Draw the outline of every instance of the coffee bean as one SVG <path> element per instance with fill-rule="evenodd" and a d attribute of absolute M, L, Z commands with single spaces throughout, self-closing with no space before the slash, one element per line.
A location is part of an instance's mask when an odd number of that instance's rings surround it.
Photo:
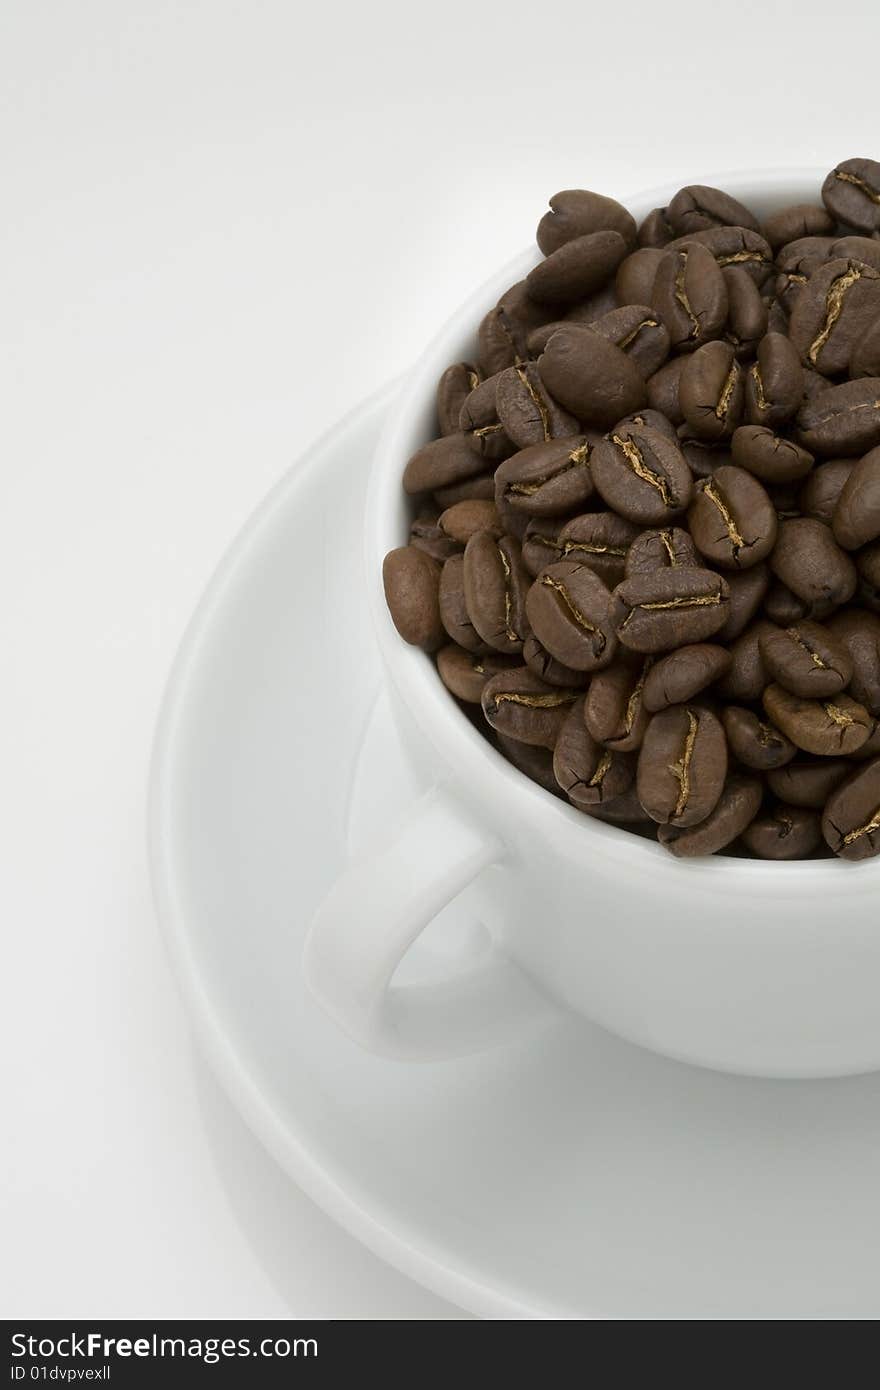
<path fill-rule="evenodd" d="M 582 514 L 565 523 L 559 531 L 560 558 L 577 561 L 588 566 L 610 590 L 623 579 L 629 549 L 639 533 L 638 527 L 611 511 Z"/>
<path fill-rule="evenodd" d="M 677 236 L 689 235 L 702 230 L 719 226 L 745 227 L 758 232 L 759 226 L 756 218 L 745 206 L 723 191 L 709 186 L 691 185 L 678 190 L 667 208 L 667 220 Z"/>
<path fill-rule="evenodd" d="M 696 483 L 693 501 L 688 514 L 688 522 L 695 545 L 703 556 L 725 569 L 745 569 L 759 563 L 773 550 L 777 535 L 777 516 L 766 491 L 752 475 L 741 468 L 732 465 L 718 468 L 713 475 Z"/>
<path fill-rule="evenodd" d="M 572 705 L 555 744 L 553 767 L 556 780 L 572 804 L 580 808 L 588 808 L 606 801 L 613 801 L 627 790 L 634 780 L 635 764 L 632 757 L 604 748 L 592 738 L 584 722 L 584 696 Z"/>
<path fill-rule="evenodd" d="M 637 238 L 639 247 L 644 248 L 663 248 L 673 239 L 675 235 L 667 220 L 667 208 L 656 208 L 649 213 L 640 225 Z"/>
<path fill-rule="evenodd" d="M 668 329 L 672 346 L 680 351 L 691 351 L 720 336 L 726 320 L 728 309 L 727 288 L 721 271 L 711 252 L 699 242 L 689 242 L 679 248 L 667 251 L 658 267 L 652 297 L 652 305 Z"/>
<path fill-rule="evenodd" d="M 790 316 L 790 337 L 803 360 L 827 375 L 837 375 L 847 370 L 853 348 L 880 317 L 880 273 L 859 262 L 842 258 L 829 261 L 814 272 L 798 297 Z"/>
<path fill-rule="evenodd" d="M 833 459 L 815 467 L 807 477 L 801 489 L 799 497 L 799 506 L 803 515 L 810 516 L 827 524 L 831 524 L 834 510 L 844 485 L 854 465 L 854 459 Z"/>
<path fill-rule="evenodd" d="M 748 627 L 730 646 L 731 665 L 728 671 L 718 682 L 717 693 L 726 699 L 738 702 L 759 700 L 768 682 L 768 678 L 760 652 L 760 642 L 762 635 L 771 627 L 766 621 L 759 619 Z"/>
<path fill-rule="evenodd" d="M 814 461 L 813 456 L 794 442 L 776 434 L 765 426 L 750 424 L 739 427 L 734 433 L 731 445 L 733 459 L 736 465 L 745 469 L 763 482 L 771 484 L 787 483 L 805 478 L 812 468 Z"/>
<path fill-rule="evenodd" d="M 799 598 L 781 582 L 776 581 L 769 587 L 763 606 L 765 617 L 778 626 L 785 627 L 807 618 L 813 609 L 812 605 Z"/>
<path fill-rule="evenodd" d="M 578 421 L 554 401 L 545 388 L 535 364 L 530 362 L 508 368 L 498 376 L 496 398 L 497 415 L 505 435 L 520 449 L 577 434 Z"/>
<path fill-rule="evenodd" d="M 499 373 L 480 383 L 466 398 L 462 406 L 459 423 L 462 431 L 474 452 L 484 459 L 495 461 L 505 458 L 515 451 L 516 446 L 506 433 L 498 415 L 497 392 L 503 373 Z"/>
<path fill-rule="evenodd" d="M 738 358 L 752 357 L 758 343 L 766 334 L 768 326 L 768 308 L 754 279 L 742 266 L 732 265 L 723 270 L 728 297 L 728 313 L 726 338 L 733 346 Z"/>
<path fill-rule="evenodd" d="M 410 528 L 409 543 L 417 548 L 422 550 L 436 560 L 442 563 L 452 555 L 461 552 L 462 546 L 447 535 L 439 526 L 437 511 L 433 510 L 421 512 L 412 523 Z"/>
<path fill-rule="evenodd" d="M 564 522 L 558 519 L 538 517 L 528 522 L 522 542 L 522 558 L 530 574 L 535 577 L 547 566 L 563 558 L 562 546 L 559 540 L 559 534 Z"/>
<path fill-rule="evenodd" d="M 856 570 L 851 558 L 838 545 L 831 529 L 813 518 L 795 518 L 780 522 L 777 541 L 770 558 L 771 570 L 798 597 L 811 604 L 824 600 L 836 605 L 848 602 L 856 589 Z"/>
<path fill-rule="evenodd" d="M 466 545 L 471 536 L 483 530 L 498 539 L 504 532 L 494 503 L 486 500 L 470 500 L 455 504 L 441 513 L 437 523 L 440 531 L 451 540 L 463 546 Z"/>
<path fill-rule="evenodd" d="M 776 861 L 797 860 L 811 857 L 822 841 L 821 822 L 817 814 L 808 810 L 780 803 L 771 811 L 757 816 L 743 833 L 743 844 L 757 857 Z"/>
<path fill-rule="evenodd" d="M 496 731 L 495 736 L 499 752 L 523 774 L 557 798 L 564 800 L 553 773 L 553 754 L 549 748 L 531 745 L 509 737 Z"/>
<path fill-rule="evenodd" d="M 684 567 L 659 569 L 624 580 L 614 591 L 613 621 L 620 641 L 631 650 L 647 653 L 657 653 L 708 639 L 725 623 L 728 606 L 728 588 L 722 577 L 708 570 Z"/>
<path fill-rule="evenodd" d="M 653 310 L 642 304 L 631 304 L 611 310 L 589 325 L 592 330 L 616 345 L 629 356 L 636 365 L 645 379 L 661 367 L 669 355 L 670 344 L 668 331 Z"/>
<path fill-rule="evenodd" d="M 850 355 L 848 373 L 851 378 L 868 377 L 877 377 L 880 373 L 880 317 L 864 331 L 862 338 L 854 343 Z"/>
<path fill-rule="evenodd" d="M 743 370 L 736 358 L 734 349 L 729 343 L 713 341 L 698 349 L 687 359 L 681 375 L 679 387 L 679 400 L 686 422 L 697 436 L 710 441 L 718 441 L 732 435 L 741 418 L 744 398 Z"/>
<path fill-rule="evenodd" d="M 767 332 L 757 347 L 757 361 L 747 370 L 745 386 L 745 414 L 749 423 L 775 428 L 787 423 L 796 413 L 802 401 L 804 386 L 804 374 L 795 348 L 788 337 L 779 332 Z"/>
<path fill-rule="evenodd" d="M 446 641 L 446 635 L 440 620 L 439 599 L 439 587 L 441 568 L 439 563 L 421 549 L 408 545 L 389 551 L 383 563 L 383 581 L 386 601 L 396 629 L 405 642 L 432 652 Z"/>
<path fill-rule="evenodd" d="M 679 435 L 679 445 L 694 478 L 710 477 L 721 467 L 733 463 L 729 447 L 729 440 L 719 444 L 693 437 L 686 433 L 691 427 L 682 424 Z"/>
<path fill-rule="evenodd" d="M 674 444 L 678 444 L 678 434 L 674 425 L 661 413 L 650 408 L 645 408 L 622 417 L 612 428 L 612 433 L 620 433 L 627 429 L 636 427 L 652 429 L 663 435 Z"/>
<path fill-rule="evenodd" d="M 832 792 L 853 770 L 853 763 L 840 759 L 824 758 L 813 762 L 794 761 L 777 770 L 771 770 L 767 775 L 767 782 L 771 792 L 781 800 L 788 804 L 821 811 Z"/>
<path fill-rule="evenodd" d="M 586 503 L 595 492 L 589 464 L 592 451 L 600 437 L 596 433 L 537 443 L 520 451 L 499 465 L 495 475 L 497 504 L 536 517 L 568 515 Z"/>
<path fill-rule="evenodd" d="M 796 239 L 810 236 L 829 236 L 834 232 L 835 221 L 824 206 L 803 203 L 785 207 L 773 213 L 765 219 L 762 225 L 762 231 L 774 252 Z"/>
<path fill-rule="evenodd" d="M 646 384 L 647 398 L 651 408 L 664 416 L 674 425 L 680 425 L 684 419 L 680 404 L 679 394 L 680 380 L 685 363 L 687 359 L 683 357 L 674 357 L 650 377 Z"/>
<path fill-rule="evenodd" d="M 508 367 L 528 358 L 528 337 L 531 330 L 518 323 L 503 309 L 496 306 L 485 315 L 478 328 L 478 354 L 482 372 L 488 377 L 494 376 Z"/>
<path fill-rule="evenodd" d="M 494 497 L 494 475 L 490 469 L 464 480 L 435 488 L 433 492 L 433 498 L 439 510 L 445 510 L 463 501 L 490 500 Z"/>
<path fill-rule="evenodd" d="M 876 721 L 873 730 L 866 741 L 852 755 L 853 761 L 858 763 L 880 757 L 880 721 Z"/>
<path fill-rule="evenodd" d="M 572 325 L 554 334 L 539 359 L 538 368 L 541 378 L 552 396 L 584 424 L 606 429 L 623 416 L 647 404 L 647 393 L 644 378 L 633 361 L 618 347 L 586 327 Z"/>
<path fill-rule="evenodd" d="M 466 436 L 461 432 L 434 440 L 420 448 L 408 461 L 403 476 L 403 488 L 410 495 L 431 491 L 472 478 L 485 467 L 484 462 L 471 446 Z"/>
<path fill-rule="evenodd" d="M 653 665 L 646 679 L 643 698 L 646 710 L 652 713 L 662 710 L 671 705 L 686 703 L 722 677 L 730 669 L 732 658 L 724 647 L 707 643 L 698 643 L 680 647 L 657 660 Z"/>
<path fill-rule="evenodd" d="M 464 554 L 458 554 L 445 561 L 439 583 L 439 612 L 444 631 L 456 645 L 472 654 L 486 654 L 491 650 L 474 627 L 467 609 L 464 586 Z"/>
<path fill-rule="evenodd" d="M 822 819 L 822 831 L 826 842 L 833 851 L 845 859 L 862 860 L 880 853 L 880 757 L 870 762 L 846 779 L 829 797 Z"/>
<path fill-rule="evenodd" d="M 508 654 L 520 653 L 528 630 L 526 615 L 526 596 L 530 582 L 517 542 L 507 535 L 498 539 L 486 533 L 478 533 L 469 540 L 464 553 L 463 568 L 464 595 L 468 614 L 474 627 L 484 641 L 495 650 Z"/>
<path fill-rule="evenodd" d="M 630 521 L 643 525 L 657 525 L 678 515 L 687 507 L 691 495 L 692 477 L 681 451 L 665 436 L 646 427 L 631 426 L 613 434 L 595 446 L 591 459 L 591 471 L 595 486 L 608 505 Z"/>
<path fill-rule="evenodd" d="M 437 390 L 437 414 L 441 435 L 455 434 L 458 430 L 461 408 L 468 395 L 479 385 L 481 378 L 479 368 L 468 362 L 459 362 L 448 367 L 441 376 Z"/>
<path fill-rule="evenodd" d="M 694 825 L 706 819 L 717 803 L 723 789 L 727 768 L 727 745 L 722 725 L 715 714 L 704 705 L 695 703 L 670 707 L 653 716 L 646 731 L 639 754 L 637 770 L 637 793 L 644 808 L 655 822 L 683 827 Z"/>
<path fill-rule="evenodd" d="M 618 268 L 615 280 L 616 295 L 622 305 L 629 305 L 650 303 L 657 268 L 663 253 L 659 247 L 642 247 L 629 255 Z"/>
<path fill-rule="evenodd" d="M 795 755 L 795 746 L 780 730 L 745 707 L 728 704 L 722 711 L 722 720 L 730 751 L 737 760 L 745 766 L 758 771 L 766 771 L 786 765 Z"/>
<path fill-rule="evenodd" d="M 866 233 L 874 233 L 880 230 L 880 163 L 865 158 L 852 158 L 844 161 L 829 173 L 823 184 L 821 192 L 823 201 L 830 214 L 839 221 Z"/>
<path fill-rule="evenodd" d="M 649 718 L 644 702 L 644 686 L 652 665 L 652 658 L 641 659 L 627 653 L 618 659 L 612 667 L 596 673 L 591 680 L 585 703 L 584 716 L 587 729 L 598 742 L 611 749 L 623 752 L 635 752 L 641 745 Z"/>
<path fill-rule="evenodd" d="M 565 190 L 554 195 L 549 199 L 550 211 L 543 216 L 537 230 L 538 245 L 545 256 L 549 256 L 567 243 L 596 232 L 610 230 L 616 231 L 631 248 L 636 244 L 636 224 L 630 213 L 617 201 L 600 194 L 585 190 Z"/>
<path fill-rule="evenodd" d="M 614 230 L 601 230 L 570 240 L 551 253 L 528 274 L 525 281 L 528 294 L 536 303 L 558 309 L 568 307 L 579 302 L 606 284 L 613 276 L 630 249 L 623 237 Z"/>
<path fill-rule="evenodd" d="M 793 694 L 813 699 L 832 697 L 848 686 L 853 674 L 853 666 L 846 646 L 837 638 L 832 630 L 812 621 L 804 620 L 786 628 L 772 628 L 762 634 L 760 641 L 761 658 L 771 678 Z"/>
<path fill-rule="evenodd" d="M 548 686 L 524 666 L 508 672 L 499 673 L 486 683 L 481 699 L 482 710 L 490 726 L 503 735 L 529 745 L 553 749 L 569 709 L 582 692 L 575 689 L 569 690 Z"/>
<path fill-rule="evenodd" d="M 563 322 L 579 325 L 583 327 L 592 325 L 610 311 L 618 307 L 618 302 L 613 282 L 609 282 L 604 287 L 580 302 L 567 309 L 563 316 Z"/>
<path fill-rule="evenodd" d="M 873 613 L 850 609 L 836 614 L 829 620 L 828 629 L 835 639 L 845 649 L 852 668 L 852 673 L 848 683 L 850 694 L 876 718 L 880 718 L 880 619 Z"/>
<path fill-rule="evenodd" d="M 825 457 L 860 455 L 880 443 L 880 377 L 866 377 L 829 387 L 808 398 L 798 412 L 797 421 L 800 442 L 812 452 Z"/>
<path fill-rule="evenodd" d="M 855 464 L 845 483 L 834 511 L 832 525 L 835 539 L 848 550 L 855 550 L 880 537 L 880 446 L 870 451 Z"/>
<path fill-rule="evenodd" d="M 615 800 L 601 803 L 582 809 L 593 818 L 616 825 L 624 825 L 646 838 L 654 838 L 656 834 L 656 825 L 646 814 L 638 799 L 635 787 L 631 787 Z"/>
<path fill-rule="evenodd" d="M 698 567 L 700 562 L 690 534 L 678 527 L 642 532 L 631 544 L 626 558 L 625 577 L 648 573 L 659 568 Z"/>
<path fill-rule="evenodd" d="M 515 659 L 504 657 L 497 653 L 479 654 L 468 651 L 452 642 L 437 651 L 437 666 L 442 681 L 454 696 L 467 703 L 480 704 L 483 688 L 493 676 L 517 666 Z"/>
<path fill-rule="evenodd" d="M 529 589 L 526 610 L 529 624 L 543 646 L 556 659 L 578 671 L 593 671 L 609 664 L 616 654 L 617 640 L 611 615 L 612 601 L 610 592 L 593 571 L 585 565 L 573 560 L 561 560 L 542 571 Z"/>
<path fill-rule="evenodd" d="M 788 327 L 788 315 L 780 302 L 773 293 L 765 299 L 768 306 L 768 322 L 767 326 L 768 332 L 781 335 L 787 335 Z M 797 358 L 797 351 L 793 349 L 795 358 Z M 747 415 L 751 414 L 747 408 Z M 747 397 L 748 395 L 748 382 L 747 384 Z"/>
<path fill-rule="evenodd" d="M 560 662 L 549 653 L 532 632 L 527 638 L 523 647 L 523 659 L 526 665 L 532 672 L 549 685 L 572 688 L 585 686 L 589 679 L 586 673 L 574 670 Z"/>
<path fill-rule="evenodd" d="M 828 255 L 828 259 L 841 258 L 851 259 L 860 262 L 876 270 L 880 270 L 880 241 L 875 233 L 872 237 L 857 235 L 846 235 L 835 240 L 830 248 Z"/>
<path fill-rule="evenodd" d="M 761 780 L 736 773 L 729 777 L 713 810 L 703 821 L 691 827 L 681 829 L 671 825 L 660 826 L 657 839 L 665 848 L 678 857 L 691 857 L 717 853 L 731 844 L 743 834 L 760 807 L 762 795 Z"/>
<path fill-rule="evenodd" d="M 847 756 L 858 749 L 867 739 L 873 730 L 873 721 L 865 708 L 846 694 L 834 696 L 826 700 L 811 700 L 791 693 L 778 684 L 770 684 L 763 693 L 763 703 L 769 717 L 798 748 L 818 756 L 838 757 Z"/>
<path fill-rule="evenodd" d="M 716 226 L 677 239 L 668 250 L 692 241 L 709 249 L 721 271 L 735 266 L 743 270 L 753 278 L 758 286 L 764 286 L 773 269 L 773 258 L 770 246 L 760 233 L 744 226 Z"/>
<path fill-rule="evenodd" d="M 717 634 L 717 641 L 726 644 L 730 643 L 741 634 L 756 614 L 769 588 L 769 572 L 765 562 L 744 571 L 728 573 L 726 577 L 729 591 L 729 608 L 727 620 Z"/>

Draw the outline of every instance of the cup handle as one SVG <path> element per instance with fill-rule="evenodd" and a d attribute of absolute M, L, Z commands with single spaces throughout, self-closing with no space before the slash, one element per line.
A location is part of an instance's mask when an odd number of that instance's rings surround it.
<path fill-rule="evenodd" d="M 488 866 L 504 858 L 504 845 L 474 821 L 454 795 L 437 787 L 413 806 L 405 824 L 383 848 L 352 863 L 335 883 L 314 916 L 305 941 L 304 974 L 309 990 L 335 1021 L 354 1040 L 371 1052 L 405 1060 L 434 1060 L 476 1053 L 508 1040 L 558 1012 L 530 978 L 493 943 L 481 963 L 465 973 L 435 983 L 395 985 L 390 982 L 405 953 L 436 914 Z"/>

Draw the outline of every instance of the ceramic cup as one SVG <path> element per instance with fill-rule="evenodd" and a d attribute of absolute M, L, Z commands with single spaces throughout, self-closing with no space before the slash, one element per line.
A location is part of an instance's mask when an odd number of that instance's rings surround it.
<path fill-rule="evenodd" d="M 410 508 L 400 486 L 404 464 L 435 429 L 435 385 L 445 365 L 474 357 L 476 325 L 508 285 L 520 280 L 539 257 L 530 250 L 475 292 L 434 339 L 404 384 L 375 456 L 366 522 L 366 570 L 373 620 L 404 738 L 416 757 L 430 747 L 438 769 L 437 786 L 388 833 L 383 848 L 346 869 L 314 919 L 306 945 L 305 972 L 312 991 L 341 1027 L 371 1051 L 412 1059 L 460 1055 L 507 1039 L 568 1008 L 647 1048 L 706 1067 L 748 1074 L 792 1078 L 851 1074 L 880 1068 L 880 859 L 857 865 L 836 860 L 778 863 L 719 857 L 679 861 L 656 844 L 583 815 L 546 792 L 505 761 L 475 729 L 446 692 L 429 657 L 400 640 L 386 611 L 381 580 L 382 558 L 407 538 Z M 438 983 L 400 985 L 391 979 L 411 944 L 440 909 L 477 880 L 492 943 L 477 966 Z M 820 171 L 768 171 L 701 179 L 728 189 L 761 216 L 784 204 L 818 200 Z M 637 219 L 670 200 L 674 187 L 626 200 Z"/>

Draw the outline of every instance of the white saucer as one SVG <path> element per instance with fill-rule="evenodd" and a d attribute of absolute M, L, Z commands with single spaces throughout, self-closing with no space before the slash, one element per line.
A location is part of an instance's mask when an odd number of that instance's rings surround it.
<path fill-rule="evenodd" d="M 821 1082 L 768 1082 L 721 1076 L 665 1061 L 564 1016 L 538 1039 L 458 1062 L 411 1066 L 367 1056 L 340 1034 L 304 993 L 300 972 L 301 943 L 311 913 L 353 847 L 363 846 L 386 816 L 399 817 L 433 774 L 404 760 L 387 707 L 363 596 L 361 514 L 370 455 L 391 395 L 387 392 L 353 413 L 295 467 L 262 505 L 222 563 L 188 631 L 169 686 L 155 749 L 150 812 L 154 886 L 160 919 L 198 1036 L 216 1073 L 249 1124 L 284 1168 L 322 1207 L 376 1252 L 439 1294 L 486 1318 L 875 1319 L 880 1313 L 876 1258 L 880 1249 L 880 1076 Z M 479 904 L 463 897 L 431 929 L 406 967 L 428 972 L 480 945 Z"/>

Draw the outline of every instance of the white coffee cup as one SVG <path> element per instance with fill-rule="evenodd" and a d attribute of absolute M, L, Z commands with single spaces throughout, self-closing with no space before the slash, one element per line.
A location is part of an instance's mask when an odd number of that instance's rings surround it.
<path fill-rule="evenodd" d="M 842 1075 L 880 1069 L 880 859 L 857 865 L 835 860 L 779 863 L 720 857 L 680 861 L 652 842 L 583 815 L 541 789 L 503 759 L 469 723 L 443 686 L 429 657 L 401 641 L 388 615 L 380 580 L 383 555 L 407 539 L 410 509 L 400 485 L 404 464 L 434 430 L 436 381 L 449 363 L 474 357 L 476 326 L 501 293 L 537 263 L 538 252 L 530 250 L 474 293 L 434 339 L 404 384 L 376 453 L 366 516 L 366 565 L 373 620 L 405 740 L 431 748 L 442 771 L 435 789 L 409 811 L 381 850 L 349 866 L 318 911 L 306 941 L 305 972 L 312 991 L 342 1028 L 366 1048 L 398 1058 L 439 1058 L 487 1047 L 568 1008 L 641 1045 L 676 1058 L 726 1071 L 789 1078 Z M 479 966 L 438 984 L 396 985 L 391 978 L 410 945 L 441 908 L 479 877 L 493 942 Z M 820 171 L 769 171 L 703 179 L 729 191 L 761 215 L 790 203 L 819 201 Z M 637 219 L 671 199 L 674 187 L 626 200 Z"/>

